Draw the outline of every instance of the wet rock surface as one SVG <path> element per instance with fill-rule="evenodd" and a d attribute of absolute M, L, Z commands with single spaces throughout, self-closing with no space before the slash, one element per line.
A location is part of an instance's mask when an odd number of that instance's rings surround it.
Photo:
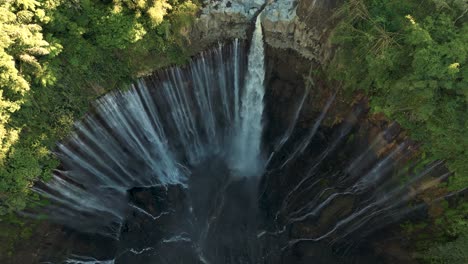
<path fill-rule="evenodd" d="M 122 233 L 120 248 L 114 263 L 162 263 L 166 261 L 170 263 L 258 263 L 260 255 L 256 238 L 257 223 L 259 219 L 257 214 L 256 197 L 255 179 L 237 178 L 232 176 L 223 161 L 214 157 L 194 168 L 188 189 L 181 186 L 173 186 L 168 189 L 162 188 L 141 189 L 132 191 L 130 198 L 139 209 L 129 215 Z"/>

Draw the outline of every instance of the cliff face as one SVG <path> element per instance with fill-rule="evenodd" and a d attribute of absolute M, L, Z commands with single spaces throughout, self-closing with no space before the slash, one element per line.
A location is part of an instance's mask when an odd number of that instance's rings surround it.
<path fill-rule="evenodd" d="M 234 1 L 220 0 L 222 1 L 210 0 L 204 0 L 203 4 L 204 6 L 199 16 L 196 20 L 190 32 L 191 48 L 194 54 L 207 48 L 220 41 L 228 40 L 236 38 L 243 39 L 247 39 L 247 31 L 254 15 L 261 7 L 264 3 L 263 0 L 251 1 L 246 1 L 242 0 Z"/>
<path fill-rule="evenodd" d="M 266 103 L 273 105 L 282 103 L 283 107 L 269 114 L 269 119 L 274 120 L 276 124 L 288 123 L 293 115 L 283 109 L 293 109 L 297 99 L 304 91 L 304 76 L 309 76 L 311 70 L 325 64 L 330 57 L 332 49 L 329 43 L 329 36 L 336 20 L 333 15 L 335 10 L 343 0 L 204 0 L 203 8 L 192 28 L 190 37 L 191 41 L 191 51 L 195 53 L 205 50 L 219 42 L 228 41 L 236 38 L 248 40 L 254 27 L 253 23 L 257 15 L 261 16 L 266 52 Z M 308 101 L 305 108 L 320 111 L 321 104 L 312 101 Z M 333 90 L 323 85 L 319 88 L 327 98 L 327 92 Z M 315 113 L 310 110 L 309 116 L 312 121 Z"/>
<path fill-rule="evenodd" d="M 205 0 L 200 14 L 193 25 L 190 36 L 191 44 L 190 49 L 194 54 L 213 46 L 219 42 L 228 41 L 236 38 L 248 40 L 254 27 L 253 23 L 257 15 L 261 16 L 264 39 L 266 43 L 266 93 L 265 98 L 268 120 L 279 126 L 272 131 L 281 131 L 291 120 L 297 99 L 301 97 L 304 92 L 304 77 L 309 75 L 311 70 L 325 64 L 330 57 L 332 49 L 329 45 L 328 38 L 333 27 L 333 12 L 342 0 Z M 311 97 L 305 103 L 304 109 L 310 109 L 307 113 L 308 119 L 313 120 L 317 111 L 321 110 L 322 103 L 317 103 L 320 99 Z M 319 89 L 323 94 L 323 98 L 328 98 L 328 92 L 332 90 L 324 85 L 320 85 Z M 268 107 L 268 105 L 281 105 L 281 107 Z M 266 137 L 273 137 L 278 136 L 273 134 Z"/>
<path fill-rule="evenodd" d="M 254 17 L 261 11 L 265 42 L 273 48 L 282 49 L 292 49 L 307 59 L 322 62 L 330 57 L 330 49 L 327 45 L 329 33 L 332 27 L 333 19 L 333 11 L 342 0 L 218 0 L 206 0 L 203 8 L 192 29 L 191 36 L 193 51 L 199 51 L 219 41 L 236 38 L 247 39 L 251 23 Z"/>

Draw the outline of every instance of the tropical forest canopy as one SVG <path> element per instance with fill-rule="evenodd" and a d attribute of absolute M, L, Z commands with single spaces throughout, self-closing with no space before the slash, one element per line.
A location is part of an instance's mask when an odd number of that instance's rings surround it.
<path fill-rule="evenodd" d="M 342 19 L 335 31 L 333 41 L 340 47 L 330 67 L 330 76 L 343 84 L 345 92 L 352 93 L 358 90 L 362 91 L 369 97 L 372 112 L 383 113 L 391 120 L 395 120 L 405 128 L 411 138 L 421 143 L 421 150 L 424 161 L 443 160 L 453 175 L 445 186 L 441 186 L 441 193 L 456 192 L 468 188 L 468 2 L 464 0 L 348 0 L 336 15 Z M 467 263 L 468 259 L 468 205 L 466 199 L 450 209 L 446 203 L 438 205 L 443 213 L 433 213 L 430 228 L 426 228 L 427 223 L 406 227 L 408 233 L 426 233 L 416 239 L 423 248 L 431 247 L 429 251 L 418 256 L 433 263 Z M 438 241 L 446 242 L 448 238 L 451 242 L 442 246 L 433 243 Z"/>
<path fill-rule="evenodd" d="M 49 178 L 52 171 L 58 164 L 51 154 L 55 142 L 66 136 L 74 121 L 83 115 L 92 101 L 98 96 L 109 90 L 120 88 L 138 75 L 162 65 L 183 62 L 186 58 L 184 47 L 187 41 L 186 29 L 198 8 L 196 4 L 188 0 L 102 0 L 0 0 L 0 186 L 0 215 L 24 208 L 28 199 L 33 199 L 28 189 L 35 180 Z"/>

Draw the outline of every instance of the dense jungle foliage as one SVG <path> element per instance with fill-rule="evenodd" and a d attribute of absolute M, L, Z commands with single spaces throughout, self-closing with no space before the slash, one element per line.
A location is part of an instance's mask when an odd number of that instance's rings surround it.
<path fill-rule="evenodd" d="M 468 2 L 464 0 L 348 0 L 336 15 L 342 19 L 334 33 L 333 40 L 340 47 L 330 67 L 331 76 L 342 82 L 345 92 L 351 93 L 357 90 L 362 91 L 369 96 L 372 112 L 383 113 L 389 118 L 398 122 L 408 131 L 411 138 L 420 142 L 424 161 L 444 160 L 454 175 L 450 178 L 443 192 L 447 193 L 468 188 L 468 8 Z M 421 224 L 407 225 L 406 229 L 418 242 L 417 250 L 428 250 L 416 257 L 432 263 L 468 263 L 468 208 L 467 201 L 462 199 L 450 207 L 443 204 L 432 205 L 439 208 L 433 216 L 431 225 Z M 440 245 L 434 242 L 448 242 Z"/>
<path fill-rule="evenodd" d="M 24 208 L 29 200 L 33 198 L 28 189 L 34 180 L 47 178 L 57 163 L 51 154 L 55 142 L 66 136 L 74 121 L 85 113 L 93 99 L 109 90 L 119 88 L 137 75 L 163 65 L 182 62 L 186 57 L 187 28 L 199 6 L 188 0 L 0 0 L 0 215 Z"/>

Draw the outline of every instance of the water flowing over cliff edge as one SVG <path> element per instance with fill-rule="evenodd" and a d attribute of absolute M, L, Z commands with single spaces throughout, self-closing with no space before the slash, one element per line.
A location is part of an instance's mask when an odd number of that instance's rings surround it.
<path fill-rule="evenodd" d="M 164 69 L 140 79 L 129 90 L 107 94 L 97 101 L 93 110 L 82 120 L 76 123 L 75 132 L 66 140 L 58 144 L 55 155 L 62 161 L 50 182 L 36 184 L 32 189 L 49 200 L 48 205 L 30 209 L 21 214 L 56 223 L 62 234 L 39 257 L 40 261 L 56 263 L 310 263 L 374 263 L 383 261 L 371 248 L 377 232 L 408 217 L 423 217 L 427 206 L 413 199 L 450 176 L 440 161 L 419 168 L 413 167 L 417 145 L 406 137 L 397 124 L 369 116 L 366 98 L 357 98 L 353 105 L 343 103 L 337 94 L 337 90 L 311 77 L 311 69 L 327 60 L 331 52 L 326 46 L 331 20 L 326 20 L 339 1 L 302 0 L 294 1 L 208 1 L 190 33 L 194 52 L 200 51 L 187 66 Z M 60 251 L 57 241 L 64 241 Z"/>

